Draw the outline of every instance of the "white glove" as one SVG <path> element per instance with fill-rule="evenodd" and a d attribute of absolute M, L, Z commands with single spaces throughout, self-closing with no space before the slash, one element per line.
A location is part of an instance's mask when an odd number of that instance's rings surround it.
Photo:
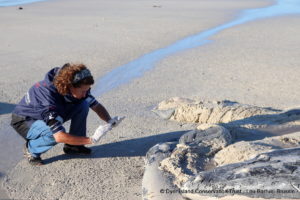
<path fill-rule="evenodd" d="M 125 117 L 126 116 L 121 117 L 117 116 L 113 118 L 108 121 L 108 123 L 112 125 L 112 127 L 114 127 L 118 126 L 118 125 Z"/>
<path fill-rule="evenodd" d="M 101 125 L 97 128 L 95 132 L 91 138 L 92 143 L 94 144 L 98 142 L 106 133 L 112 129 L 112 125 L 108 123 L 109 124 Z"/>

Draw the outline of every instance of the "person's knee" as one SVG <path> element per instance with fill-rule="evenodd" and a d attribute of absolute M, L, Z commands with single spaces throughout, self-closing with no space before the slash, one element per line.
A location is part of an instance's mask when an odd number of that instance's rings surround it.
<path fill-rule="evenodd" d="M 34 122 L 31 127 L 27 135 L 28 142 L 28 146 L 29 150 L 33 155 L 38 156 L 43 153 L 47 151 L 51 148 L 57 144 L 57 143 L 54 138 L 53 133 L 50 128 L 44 121 L 40 120 L 39 120 L 35 122 Z"/>
<path fill-rule="evenodd" d="M 49 131 L 44 132 L 41 136 L 43 140 L 43 143 L 48 146 L 53 146 L 57 144 L 56 140 L 55 139 L 51 130 Z"/>
<path fill-rule="evenodd" d="M 41 120 L 36 120 L 31 126 L 29 130 L 27 135 L 27 139 L 31 140 L 46 136 L 46 137 L 51 134 L 52 135 L 53 135 L 51 130 L 49 126 L 43 121 Z"/>

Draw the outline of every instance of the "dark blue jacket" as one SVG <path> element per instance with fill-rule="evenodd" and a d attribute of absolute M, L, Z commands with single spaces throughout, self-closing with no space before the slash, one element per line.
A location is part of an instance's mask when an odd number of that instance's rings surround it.
<path fill-rule="evenodd" d="M 19 115 L 35 120 L 41 120 L 45 121 L 48 125 L 51 120 L 55 119 L 56 123 L 51 125 L 50 127 L 53 133 L 60 131 L 64 131 L 62 124 L 66 119 L 68 115 L 68 111 L 72 110 L 72 106 L 77 106 L 84 101 L 87 101 L 91 107 L 98 103 L 96 99 L 91 95 L 89 91 L 85 99 L 76 99 L 69 95 L 64 96 L 58 93 L 56 88 L 53 83 L 54 77 L 58 72 L 60 68 L 57 67 L 50 70 L 45 76 L 44 80 L 38 82 L 33 85 L 21 100 L 12 113 Z"/>

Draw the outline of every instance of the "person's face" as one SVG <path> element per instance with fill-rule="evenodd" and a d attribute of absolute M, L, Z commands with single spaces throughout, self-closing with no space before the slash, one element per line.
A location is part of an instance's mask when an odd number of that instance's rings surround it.
<path fill-rule="evenodd" d="M 71 93 L 74 98 L 81 99 L 86 97 L 88 91 L 91 87 L 91 85 L 82 85 L 78 88 L 71 87 L 70 90 Z"/>

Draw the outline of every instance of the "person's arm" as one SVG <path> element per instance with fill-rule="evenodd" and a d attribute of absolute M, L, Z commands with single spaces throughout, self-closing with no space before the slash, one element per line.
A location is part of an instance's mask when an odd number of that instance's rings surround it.
<path fill-rule="evenodd" d="M 111 121 L 111 117 L 108 112 L 105 108 L 104 106 L 103 106 L 99 103 L 98 103 L 90 108 L 92 109 L 92 110 L 97 113 L 98 116 L 103 120 L 107 122 L 109 122 L 110 119 Z"/>
<path fill-rule="evenodd" d="M 56 142 L 59 143 L 64 143 L 72 145 L 79 145 L 92 144 L 91 138 L 87 137 L 79 136 L 74 136 L 69 134 L 62 131 L 59 131 L 53 135 Z"/>

